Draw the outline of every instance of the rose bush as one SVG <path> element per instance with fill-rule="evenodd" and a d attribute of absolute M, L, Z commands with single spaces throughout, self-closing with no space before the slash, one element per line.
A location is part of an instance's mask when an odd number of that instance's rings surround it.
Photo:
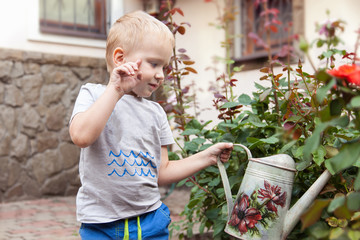
<path fill-rule="evenodd" d="M 176 50 L 169 72 L 169 80 L 177 86 L 175 90 L 177 102 L 173 104 L 169 115 L 176 118 L 184 143 L 179 142 L 180 152 L 170 152 L 170 157 L 174 159 L 201 151 L 216 142 L 225 141 L 243 144 L 251 150 L 253 157 L 262 157 L 282 153 L 288 154 L 295 159 L 297 171 L 291 199 L 294 204 L 326 168 L 334 175 L 287 239 L 360 239 L 360 130 L 360 74 L 359 59 L 356 54 L 356 46 L 354 53 L 340 49 L 340 34 L 344 29 L 344 23 L 340 20 L 332 21 L 328 20 L 318 26 L 319 38 L 309 44 L 300 37 L 289 34 L 288 44 L 278 53 L 273 53 L 271 46 L 267 46 L 268 39 L 263 39 L 254 32 L 249 36 L 269 52 L 269 60 L 260 71 L 263 75 L 260 79 L 271 84 L 255 84 L 258 90 L 250 96 L 246 94 L 237 95 L 234 90 L 237 83 L 236 74 L 242 68 L 233 66 L 234 62 L 231 58 L 231 50 L 234 36 L 230 32 L 229 28 L 237 12 L 229 2 L 222 11 L 215 26 L 225 32 L 226 39 L 221 45 L 225 47 L 226 57 L 218 59 L 225 65 L 226 71 L 216 77 L 218 88 L 212 88 L 214 95 L 213 105 L 219 112 L 219 122 L 212 129 L 207 129 L 208 122 L 203 123 L 194 116 L 184 114 L 191 101 L 189 88 L 180 88 L 181 79 L 188 74 L 197 72 L 187 64 L 193 64 L 183 50 Z M 200 234 L 211 229 L 214 239 L 228 239 L 229 237 L 224 231 L 228 218 L 224 191 L 217 167 L 211 166 L 193 177 L 178 184 L 192 187 L 190 200 L 183 213 L 187 220 L 172 224 L 173 228 L 186 230 L 186 236 L 191 237 L 195 223 L 200 223 Z M 257 224 L 272 224 L 264 218 L 275 219 L 277 215 L 277 208 L 282 207 L 283 199 L 291 196 L 284 196 L 276 186 L 269 186 L 264 183 L 264 188 L 258 189 L 254 202 L 263 201 L 263 207 L 250 206 L 251 197 L 243 195 L 239 202 L 235 204 L 237 214 L 230 216 L 230 223 L 241 232 L 256 231 Z M 231 160 L 226 165 L 233 194 L 238 191 L 247 163 L 246 154 L 239 148 L 235 147 Z M 276 20 L 277 10 L 265 10 L 260 14 L 264 19 L 264 31 L 270 32 L 282 27 L 280 22 Z M 298 64 L 280 61 L 280 57 L 289 56 L 287 60 L 293 60 L 296 52 L 292 44 L 296 39 L 305 57 L 312 67 L 311 72 L 303 67 L 303 63 L 299 59 Z M 308 52 L 313 48 L 324 49 L 319 57 L 323 64 L 316 68 Z M 170 17 L 169 25 L 173 27 L 173 32 L 184 34 L 185 30 L 172 22 Z M 179 10 L 169 9 L 165 11 L 168 21 L 171 14 L 183 13 Z M 267 1 L 254 1 L 258 5 L 265 4 L 263 9 L 267 9 Z M 217 1 L 205 1 L 211 4 Z"/>

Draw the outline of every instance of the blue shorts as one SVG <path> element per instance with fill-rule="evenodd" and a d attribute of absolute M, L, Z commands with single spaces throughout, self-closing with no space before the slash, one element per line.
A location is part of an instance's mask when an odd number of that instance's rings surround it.
<path fill-rule="evenodd" d="M 107 223 L 94 224 L 82 223 L 79 232 L 82 240 L 123 240 L 126 232 L 126 225 L 128 225 L 129 240 L 138 240 L 138 223 L 141 227 L 141 238 L 144 240 L 169 240 L 169 232 L 168 227 L 171 221 L 169 208 L 163 203 L 157 210 L 144 214 L 138 217 L 129 218 L 126 224 L 126 220 L 118 220 L 113 222 Z"/>

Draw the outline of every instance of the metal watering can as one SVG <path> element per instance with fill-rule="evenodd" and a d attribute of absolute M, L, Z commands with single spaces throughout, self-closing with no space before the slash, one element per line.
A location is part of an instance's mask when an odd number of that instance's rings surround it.
<path fill-rule="evenodd" d="M 253 158 L 249 149 L 243 145 L 239 144 L 233 144 L 241 147 L 246 151 L 249 162 L 244 177 L 237 195 L 235 201 L 233 201 L 228 179 L 225 168 L 222 162 L 218 159 L 218 165 L 224 187 L 228 208 L 228 219 L 225 232 L 239 239 L 247 239 L 251 240 L 262 239 L 276 240 L 285 239 L 295 226 L 300 218 L 323 188 L 332 175 L 326 169 L 323 173 L 307 191 L 294 205 L 291 209 L 289 209 L 295 172 L 295 161 L 288 155 L 282 154 L 261 158 Z"/>

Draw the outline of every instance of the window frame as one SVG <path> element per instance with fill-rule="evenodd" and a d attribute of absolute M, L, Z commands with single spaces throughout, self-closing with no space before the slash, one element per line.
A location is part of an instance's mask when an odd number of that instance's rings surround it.
<path fill-rule="evenodd" d="M 27 26 L 26 36 L 28 41 L 33 42 L 37 42 L 59 44 L 72 46 L 89 47 L 99 49 L 106 49 L 106 39 L 99 39 L 70 36 L 56 34 L 46 33 L 40 31 L 39 17 L 40 11 L 40 5 L 39 0 L 27 0 L 28 17 Z M 124 0 L 109 0 L 108 4 L 110 8 L 107 12 L 107 17 L 108 21 L 112 23 L 116 21 L 120 17 L 124 14 Z"/>
<path fill-rule="evenodd" d="M 248 36 L 244 36 L 235 39 L 234 46 L 232 52 L 233 60 L 235 61 L 234 66 L 239 66 L 243 65 L 243 70 L 250 70 L 257 69 L 264 66 L 264 62 L 268 61 L 268 56 L 267 52 L 258 51 L 250 55 L 245 56 L 241 56 L 241 50 L 242 38 L 247 37 Z M 292 0 L 292 12 L 293 34 L 304 35 L 304 6 L 302 0 Z M 238 14 L 234 22 L 233 31 L 234 35 L 239 36 L 243 33 L 243 27 L 241 23 L 240 14 Z M 235 7 L 241 11 L 241 1 L 234 1 Z M 292 44 L 295 48 L 297 43 L 293 41 Z"/>
<path fill-rule="evenodd" d="M 79 37 L 86 37 L 98 39 L 106 39 L 106 36 L 109 22 L 107 18 L 107 14 L 109 6 L 108 5 L 109 0 L 94 0 L 94 8 L 95 12 L 94 17 L 94 25 L 85 24 L 81 24 L 74 22 L 67 22 L 59 20 L 60 21 L 46 19 L 46 13 L 44 19 L 43 16 L 39 16 L 40 32 L 46 33 L 64 35 Z M 87 29 L 87 31 L 81 30 L 82 29 Z M 47 0 L 39 0 L 45 2 Z"/>

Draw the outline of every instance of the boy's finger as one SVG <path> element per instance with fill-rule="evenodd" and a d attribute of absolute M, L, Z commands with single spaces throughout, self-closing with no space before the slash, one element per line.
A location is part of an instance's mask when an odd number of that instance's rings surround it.
<path fill-rule="evenodd" d="M 142 62 L 141 58 L 140 60 L 139 58 L 138 61 L 137 59 L 135 63 L 137 64 L 137 67 L 141 67 L 140 66 Z"/>
<path fill-rule="evenodd" d="M 123 69 L 126 69 L 126 71 L 123 71 L 128 75 L 134 75 L 135 73 L 133 67 L 127 64 L 124 64 L 123 67 Z"/>

